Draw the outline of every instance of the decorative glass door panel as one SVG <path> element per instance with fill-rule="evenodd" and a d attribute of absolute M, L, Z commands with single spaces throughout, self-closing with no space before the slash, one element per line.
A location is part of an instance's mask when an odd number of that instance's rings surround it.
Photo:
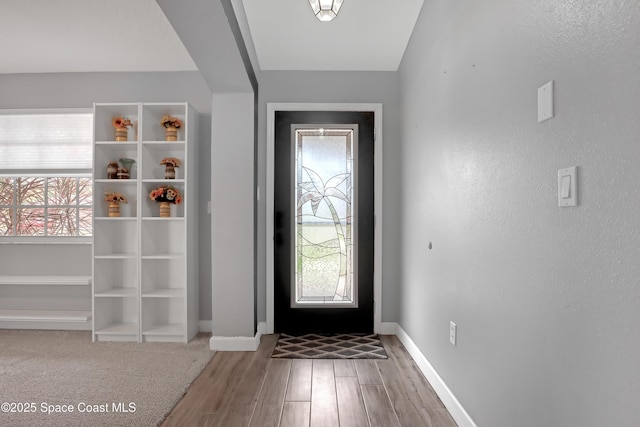
<path fill-rule="evenodd" d="M 295 210 L 293 214 L 294 262 L 291 296 L 292 308 L 319 306 L 357 307 L 357 276 L 356 259 L 357 223 L 357 206 L 355 194 L 357 171 L 357 126 L 342 126 L 337 128 L 304 127 L 294 126 L 292 137 L 295 163 L 293 169 L 295 188 L 292 205 Z"/>

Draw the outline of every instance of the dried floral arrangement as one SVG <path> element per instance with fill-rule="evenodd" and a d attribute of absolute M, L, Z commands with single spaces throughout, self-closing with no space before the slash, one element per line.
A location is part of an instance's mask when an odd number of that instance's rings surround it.
<path fill-rule="evenodd" d="M 132 125 L 131 120 L 125 118 L 121 116 L 119 117 L 113 117 L 112 119 L 112 123 L 113 127 L 117 129 L 120 128 L 127 128 L 131 126 Z"/>
<path fill-rule="evenodd" d="M 181 204 L 183 200 L 182 201 L 182 196 L 179 191 L 175 187 L 169 186 L 162 186 L 152 190 L 149 195 L 150 199 L 159 202 L 167 202 L 177 204 Z"/>
<path fill-rule="evenodd" d="M 175 167 L 180 167 L 181 165 L 181 160 L 174 157 L 166 157 L 161 160 L 160 165 L 169 165 Z"/>
<path fill-rule="evenodd" d="M 161 120 L 160 123 L 166 128 L 173 127 L 178 128 L 182 127 L 182 122 L 179 118 L 172 116 L 168 115 L 164 115 Z"/>
<path fill-rule="evenodd" d="M 106 192 L 105 195 L 105 201 L 118 204 L 121 203 L 127 203 L 127 201 L 126 197 L 122 194 L 118 192 Z"/>

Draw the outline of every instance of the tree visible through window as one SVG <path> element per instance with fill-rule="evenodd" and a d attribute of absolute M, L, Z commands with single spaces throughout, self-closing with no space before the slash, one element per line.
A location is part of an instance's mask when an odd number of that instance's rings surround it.
<path fill-rule="evenodd" d="M 0 182 L 0 235 L 11 236 L 91 236 L 92 195 L 91 178 L 87 177 L 1 177 Z"/>

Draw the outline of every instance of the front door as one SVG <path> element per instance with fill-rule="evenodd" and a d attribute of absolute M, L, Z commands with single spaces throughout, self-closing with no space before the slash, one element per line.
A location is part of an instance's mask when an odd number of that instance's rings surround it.
<path fill-rule="evenodd" d="M 274 242 L 274 311 L 275 332 L 292 334 L 311 333 L 328 333 L 373 332 L 374 190 L 374 112 L 345 112 L 277 111 L 275 115 Z"/>

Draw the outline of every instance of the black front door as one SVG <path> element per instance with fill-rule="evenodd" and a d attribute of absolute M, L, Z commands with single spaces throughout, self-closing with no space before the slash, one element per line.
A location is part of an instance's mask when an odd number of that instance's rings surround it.
<path fill-rule="evenodd" d="M 309 112 L 276 111 L 275 115 L 274 244 L 274 310 L 275 332 L 292 334 L 311 333 L 326 333 L 373 332 L 374 186 L 374 112 Z"/>

